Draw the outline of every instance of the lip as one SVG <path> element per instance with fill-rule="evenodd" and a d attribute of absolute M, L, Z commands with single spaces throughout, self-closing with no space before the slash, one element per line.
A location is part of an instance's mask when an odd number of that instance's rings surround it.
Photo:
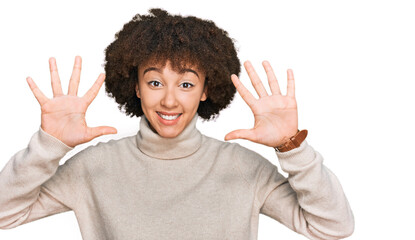
<path fill-rule="evenodd" d="M 160 112 L 156 112 L 157 117 L 160 123 L 164 124 L 162 125 L 171 126 L 177 124 L 177 122 L 181 119 L 182 113 L 176 113 Z M 170 116 L 179 115 L 176 119 L 172 120 L 167 120 L 162 118 L 159 114 Z"/>
<path fill-rule="evenodd" d="M 163 115 L 167 115 L 169 116 L 178 115 L 182 113 L 173 113 L 158 111 L 155 112 L 159 113 Z"/>

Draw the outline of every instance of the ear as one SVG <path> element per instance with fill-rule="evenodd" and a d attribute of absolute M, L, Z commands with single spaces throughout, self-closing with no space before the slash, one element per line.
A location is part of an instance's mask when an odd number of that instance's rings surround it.
<path fill-rule="evenodd" d="M 206 100 L 208 96 L 207 91 L 208 93 L 207 89 L 208 90 L 207 86 L 205 86 L 203 92 L 202 96 L 201 97 L 200 101 L 205 101 Z"/>
<path fill-rule="evenodd" d="M 139 87 L 137 82 L 135 89 L 136 93 L 136 95 L 139 99 L 140 98 Z"/>

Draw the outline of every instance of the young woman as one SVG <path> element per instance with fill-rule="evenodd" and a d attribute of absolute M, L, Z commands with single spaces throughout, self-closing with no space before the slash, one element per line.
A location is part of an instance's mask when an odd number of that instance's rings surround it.
<path fill-rule="evenodd" d="M 307 130 L 299 131 L 298 125 L 293 72 L 288 70 L 287 96 L 281 94 L 277 80 L 269 63 L 263 62 L 271 92 L 267 92 L 249 61 L 244 66 L 259 97 L 255 98 L 239 81 L 240 65 L 232 40 L 212 22 L 192 17 L 173 16 L 160 9 L 151 9 L 149 15 L 137 15 L 116 34 L 116 40 L 106 48 L 105 75 L 101 74 L 87 93 L 81 97 L 77 96 L 81 67 L 81 57 L 76 57 L 67 95 L 63 93 L 55 59 L 49 59 L 54 98 L 48 99 L 29 76 L 27 81 L 42 110 L 41 127 L 31 140 L 28 147 L 14 155 L 0 174 L 0 228 L 8 229 L 47 216 L 70 210 L 75 212 L 84 239 L 257 239 L 259 213 L 270 216 L 295 231 L 313 239 L 336 239 L 348 236 L 353 232 L 354 222 L 350 207 L 337 179 L 322 163 L 322 156 L 305 141 Z M 247 130 L 236 130 L 226 135 L 225 140 L 241 138 L 275 148 L 282 169 L 289 174 L 288 178 L 283 177 L 274 165 L 259 155 L 235 143 L 223 142 L 203 135 L 195 127 L 197 118 L 212 119 L 231 102 L 237 89 L 256 117 L 254 128 Z M 92 146 L 80 152 L 59 167 L 59 160 L 74 147 L 102 135 L 117 133 L 113 127 L 87 127 L 84 114 L 105 80 L 106 90 L 128 116 L 141 116 L 140 129 L 137 135 Z"/>

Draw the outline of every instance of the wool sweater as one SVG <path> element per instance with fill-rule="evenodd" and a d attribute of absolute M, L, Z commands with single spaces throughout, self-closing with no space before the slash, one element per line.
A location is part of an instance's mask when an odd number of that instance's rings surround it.
<path fill-rule="evenodd" d="M 51 215 L 71 210 L 75 213 L 83 239 L 87 240 L 166 239 L 222 239 L 257 240 L 259 213 L 264 214 L 278 221 L 291 229 L 312 239 L 336 239 L 346 237 L 352 233 L 354 226 L 353 214 L 340 184 L 334 174 L 324 166 L 322 156 L 304 141 L 299 148 L 286 152 L 277 154 L 282 170 L 289 174 L 288 179 L 280 174 L 276 166 L 262 156 L 235 143 L 223 142 L 203 135 L 196 129 L 197 115 L 177 138 L 162 138 L 151 130 L 145 117 L 141 118 L 139 131 L 136 135 L 91 146 L 75 155 L 60 166 L 59 161 L 71 148 L 40 129 L 33 136 L 27 148 L 15 154 L 0 173 L 0 229 L 12 228 Z"/>

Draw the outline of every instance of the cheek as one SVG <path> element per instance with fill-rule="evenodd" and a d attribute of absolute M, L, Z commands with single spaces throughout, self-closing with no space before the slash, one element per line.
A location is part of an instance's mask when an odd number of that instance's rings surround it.
<path fill-rule="evenodd" d="M 152 92 L 142 91 L 140 93 L 140 97 L 142 108 L 147 108 L 155 106 L 160 102 L 160 94 L 155 93 L 157 92 Z"/>
<path fill-rule="evenodd" d="M 181 96 L 180 95 L 180 100 L 179 100 L 181 104 L 184 108 L 188 110 L 192 110 L 196 108 L 196 110 L 200 102 L 200 94 L 198 93 L 192 93 L 185 94 Z"/>

